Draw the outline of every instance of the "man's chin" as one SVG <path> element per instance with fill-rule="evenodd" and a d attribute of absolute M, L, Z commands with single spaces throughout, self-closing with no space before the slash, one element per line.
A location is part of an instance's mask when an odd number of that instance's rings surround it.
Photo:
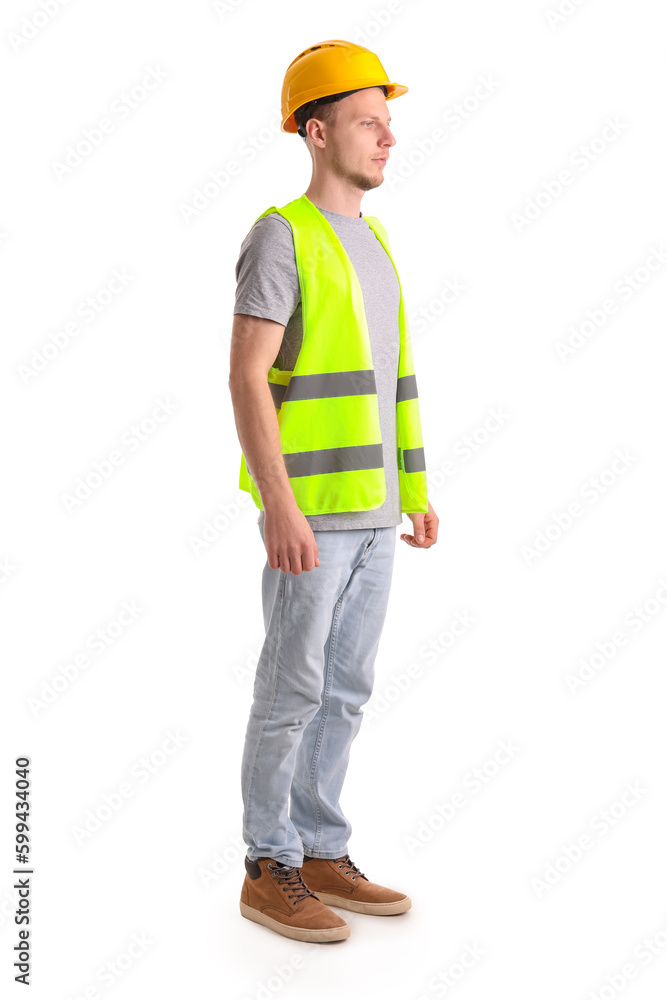
<path fill-rule="evenodd" d="M 362 190 L 366 191 L 371 190 L 379 186 L 383 183 L 384 179 L 382 173 L 374 176 L 368 176 L 366 175 L 355 178 L 356 185 Z"/>

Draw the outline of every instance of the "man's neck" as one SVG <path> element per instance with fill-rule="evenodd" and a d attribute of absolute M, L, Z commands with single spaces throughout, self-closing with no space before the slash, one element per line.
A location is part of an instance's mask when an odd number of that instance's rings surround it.
<path fill-rule="evenodd" d="M 333 191 L 323 189 L 311 183 L 305 193 L 309 200 L 319 208 L 338 214 L 347 216 L 358 219 L 361 215 L 360 205 L 363 192 L 358 189 Z"/>

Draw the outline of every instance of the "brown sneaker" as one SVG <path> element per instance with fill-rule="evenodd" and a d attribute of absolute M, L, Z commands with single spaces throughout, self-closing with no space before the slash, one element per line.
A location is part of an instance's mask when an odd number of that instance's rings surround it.
<path fill-rule="evenodd" d="M 261 858 L 253 862 L 245 857 L 246 872 L 240 899 L 240 908 L 242 915 L 290 938 L 310 942 L 327 942 L 341 940 L 350 937 L 350 926 L 317 897 L 304 882 L 300 868 L 293 866 L 279 866 L 272 858 Z"/>
<path fill-rule="evenodd" d="M 316 894 L 318 899 L 324 903 L 367 914 L 390 915 L 401 913 L 411 908 L 411 901 L 407 895 L 371 882 L 350 859 L 349 853 L 335 859 L 312 858 L 305 854 L 302 872 L 307 884 Z"/>

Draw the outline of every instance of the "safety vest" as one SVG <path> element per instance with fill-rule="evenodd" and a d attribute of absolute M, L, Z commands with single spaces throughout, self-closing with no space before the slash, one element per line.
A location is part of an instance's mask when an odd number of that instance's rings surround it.
<path fill-rule="evenodd" d="M 290 222 L 292 229 L 302 305 L 303 340 L 293 371 L 270 367 L 267 378 L 277 413 L 282 455 L 298 508 L 306 515 L 372 510 L 380 507 L 386 498 L 383 448 L 396 447 L 402 512 L 426 512 L 428 508 L 426 472 L 417 389 L 408 325 L 399 279 L 399 356 L 396 393 L 396 442 L 382 442 L 374 368 L 361 287 L 352 263 L 328 220 L 304 194 L 279 208 L 269 207 L 258 219 L 276 211 Z M 251 494 L 257 507 L 263 509 L 262 498 L 242 453 L 239 487 Z M 377 218 L 364 215 L 393 264 L 386 231 Z"/>

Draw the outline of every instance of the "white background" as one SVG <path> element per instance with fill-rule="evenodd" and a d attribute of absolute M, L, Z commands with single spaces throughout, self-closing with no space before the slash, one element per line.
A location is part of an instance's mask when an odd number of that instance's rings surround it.
<path fill-rule="evenodd" d="M 0 974 L 8 996 L 25 995 L 13 979 L 14 759 L 32 757 L 33 998 L 174 996 L 456 998 L 659 998 L 667 982 L 665 654 L 667 588 L 664 349 L 665 249 L 664 36 L 656 3 L 591 0 L 579 4 L 525 2 L 330 4 L 99 2 L 11 2 L 3 4 L 1 277 L 3 282 L 1 615 L 3 674 Z M 342 804 L 353 825 L 350 856 L 371 879 L 410 894 L 413 910 L 392 919 L 340 911 L 352 927 L 351 939 L 332 946 L 301 945 L 241 918 L 238 903 L 242 881 L 240 763 L 256 659 L 263 637 L 259 578 L 265 557 L 251 500 L 237 487 L 240 455 L 227 383 L 236 262 L 242 240 L 259 213 L 304 193 L 311 161 L 300 139 L 277 128 L 283 74 L 300 50 L 331 37 L 355 41 L 377 52 L 391 79 L 410 88 L 390 105 L 396 143 L 382 186 L 363 197 L 362 212 L 378 215 L 388 230 L 411 322 L 432 504 L 441 519 L 438 543 L 428 552 L 398 544 L 390 607 L 376 666 L 376 690 L 352 753 Z M 124 460 L 70 509 L 65 500 L 115 450 Z M 113 130 L 62 171 L 67 156 L 106 117 Z M 123 785 L 132 792 L 114 809 L 102 807 Z M 99 309 L 91 323 L 78 310 L 89 296 Z M 581 329 L 577 346 L 564 359 L 556 350 Z M 450 631 L 457 615 L 474 619 L 458 637 Z M 98 629 L 108 638 L 102 654 L 88 644 Z M 595 661 L 574 693 L 566 681 Z M 121 116 L 118 102 L 134 92 L 134 109 Z M 170 404 L 161 422 L 150 421 L 159 400 Z M 133 934 L 149 943 L 128 960 Z M 98 810 L 98 829 L 77 836 Z M 516 749 L 493 762 L 502 740 Z"/>

